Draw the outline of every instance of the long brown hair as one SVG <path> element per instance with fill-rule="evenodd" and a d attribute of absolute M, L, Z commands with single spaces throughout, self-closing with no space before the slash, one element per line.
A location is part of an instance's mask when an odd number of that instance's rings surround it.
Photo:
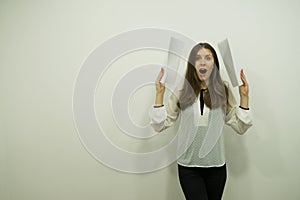
<path fill-rule="evenodd" d="M 206 43 L 200 43 L 193 47 L 190 53 L 188 60 L 186 73 L 185 76 L 185 80 L 182 91 L 180 91 L 179 100 L 177 104 L 179 108 L 183 110 L 194 103 L 196 99 L 200 93 L 201 88 L 200 87 L 202 81 L 198 78 L 195 66 L 196 56 L 199 50 L 203 48 L 210 50 L 213 56 L 214 60 L 214 66 L 209 78 L 209 84 L 207 84 L 208 92 L 204 96 L 204 103 L 210 108 L 216 108 L 221 106 L 225 108 L 227 100 L 226 95 L 227 97 L 227 89 L 222 80 L 219 71 L 219 63 L 216 52 L 210 44 Z"/>

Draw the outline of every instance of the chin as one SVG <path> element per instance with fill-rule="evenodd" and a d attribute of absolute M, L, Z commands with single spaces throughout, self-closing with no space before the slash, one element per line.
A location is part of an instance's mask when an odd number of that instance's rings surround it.
<path fill-rule="evenodd" d="M 207 81 L 210 77 L 211 73 L 207 73 L 205 74 L 198 74 L 198 78 L 202 81 Z"/>
<path fill-rule="evenodd" d="M 206 76 L 200 75 L 202 76 L 198 76 L 198 78 L 202 81 L 206 81 L 208 77 Z"/>

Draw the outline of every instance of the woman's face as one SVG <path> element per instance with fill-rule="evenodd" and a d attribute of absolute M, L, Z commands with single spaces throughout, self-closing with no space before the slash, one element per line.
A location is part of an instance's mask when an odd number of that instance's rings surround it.
<path fill-rule="evenodd" d="M 201 81 L 205 81 L 209 78 L 213 68 L 214 64 L 214 60 L 212 52 L 208 49 L 204 48 L 202 48 L 197 52 L 195 60 L 195 66 L 198 77 Z"/>

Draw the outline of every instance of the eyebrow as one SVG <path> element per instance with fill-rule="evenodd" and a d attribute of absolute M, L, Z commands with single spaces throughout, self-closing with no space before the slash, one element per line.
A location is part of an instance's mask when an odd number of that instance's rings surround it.
<path fill-rule="evenodd" d="M 206 54 L 208 55 L 204 55 L 204 57 L 208 56 L 212 56 L 212 54 Z M 197 54 L 196 55 L 196 56 L 200 56 L 201 58 L 201 55 Z"/>

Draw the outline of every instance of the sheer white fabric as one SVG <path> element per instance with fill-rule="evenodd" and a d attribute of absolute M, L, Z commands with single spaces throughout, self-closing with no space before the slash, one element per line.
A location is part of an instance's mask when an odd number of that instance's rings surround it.
<path fill-rule="evenodd" d="M 226 81 L 225 84 L 228 88 L 228 92 L 226 112 L 224 112 L 221 108 L 217 109 L 210 109 L 205 106 L 204 109 L 204 114 L 200 117 L 200 106 L 199 99 L 196 100 L 194 104 L 182 111 L 177 107 L 178 95 L 178 91 L 170 95 L 168 103 L 165 106 L 157 108 L 152 107 L 149 112 L 151 120 L 151 124 L 155 131 L 160 132 L 173 125 L 181 114 L 179 128 L 177 132 L 178 136 L 178 163 L 185 166 L 199 166 L 203 167 L 220 166 L 225 163 L 224 147 L 222 135 L 224 125 L 226 124 L 232 127 L 238 134 L 242 134 L 246 132 L 248 128 L 252 126 L 252 118 L 250 110 L 244 110 L 238 107 L 231 91 Z"/>

